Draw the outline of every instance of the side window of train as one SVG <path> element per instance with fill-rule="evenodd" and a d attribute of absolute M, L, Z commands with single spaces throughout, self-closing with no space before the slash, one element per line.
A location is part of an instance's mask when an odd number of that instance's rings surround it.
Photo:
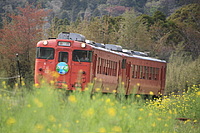
<path fill-rule="evenodd" d="M 59 52 L 58 62 L 66 62 L 67 64 L 68 60 L 68 52 Z"/>
<path fill-rule="evenodd" d="M 122 69 L 125 69 L 126 67 L 126 59 L 123 59 L 122 62 Z"/>

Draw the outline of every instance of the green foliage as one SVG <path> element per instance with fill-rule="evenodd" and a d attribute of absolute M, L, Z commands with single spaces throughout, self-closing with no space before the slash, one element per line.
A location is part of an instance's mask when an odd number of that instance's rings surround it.
<path fill-rule="evenodd" d="M 189 86 L 191 86 L 195 84 L 199 84 L 200 82 L 199 75 L 200 77 L 200 65 L 199 67 L 200 62 L 200 58 L 194 60 L 185 53 L 179 53 L 171 55 L 168 65 L 167 70 L 167 74 L 166 87 L 167 91 L 165 92 L 175 92 L 180 93 L 184 91 Z"/>
<path fill-rule="evenodd" d="M 188 93 L 184 93 L 184 95 L 172 95 L 168 97 L 164 96 L 162 100 L 158 99 L 153 101 L 146 101 L 146 103 L 141 99 L 140 95 L 137 95 L 137 101 L 133 96 L 123 100 L 116 99 L 114 94 L 107 95 L 103 95 L 100 93 L 96 93 L 91 100 L 90 95 L 92 84 L 89 85 L 84 92 L 79 91 L 75 91 L 66 96 L 63 90 L 59 90 L 55 89 L 51 86 L 43 84 L 39 88 L 33 87 L 33 91 L 28 91 L 24 88 L 20 90 L 16 87 L 16 91 L 8 91 L 0 87 L 0 113 L 1 111 L 0 120 L 0 132 L 29 132 L 33 133 L 38 132 L 154 132 L 158 133 L 163 132 L 181 132 L 190 131 L 196 133 L 200 130 L 198 124 L 200 115 L 199 112 L 200 107 L 198 103 L 200 99 L 200 90 L 199 86 L 193 86 L 193 90 Z M 184 122 L 177 120 L 177 118 L 187 118 L 188 120 Z M 3 81 L 1 85 L 6 85 Z"/>

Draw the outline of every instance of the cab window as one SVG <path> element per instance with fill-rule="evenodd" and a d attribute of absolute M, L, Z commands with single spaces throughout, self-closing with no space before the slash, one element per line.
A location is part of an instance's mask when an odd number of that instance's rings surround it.
<path fill-rule="evenodd" d="M 59 52 L 58 62 L 66 62 L 67 64 L 68 60 L 68 52 Z"/>
<path fill-rule="evenodd" d="M 36 50 L 36 58 L 39 59 L 50 59 L 50 60 L 54 59 L 54 51 L 56 51 L 52 48 L 42 47 L 37 47 Z"/>
<path fill-rule="evenodd" d="M 73 61 L 80 62 L 91 62 L 92 58 L 92 51 L 84 50 L 74 50 L 73 53 Z"/>

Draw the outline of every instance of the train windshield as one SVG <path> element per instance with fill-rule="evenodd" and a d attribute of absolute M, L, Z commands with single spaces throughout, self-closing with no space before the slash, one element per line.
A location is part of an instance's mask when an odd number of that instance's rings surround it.
<path fill-rule="evenodd" d="M 52 59 L 50 60 L 54 59 L 54 51 L 56 51 L 52 48 L 42 47 L 37 47 L 36 52 L 36 58 L 39 59 Z"/>
<path fill-rule="evenodd" d="M 92 51 L 84 50 L 74 50 L 73 53 L 73 61 L 80 62 L 91 62 L 92 60 Z"/>
<path fill-rule="evenodd" d="M 58 62 L 66 62 L 67 64 L 68 60 L 68 52 L 59 52 Z"/>

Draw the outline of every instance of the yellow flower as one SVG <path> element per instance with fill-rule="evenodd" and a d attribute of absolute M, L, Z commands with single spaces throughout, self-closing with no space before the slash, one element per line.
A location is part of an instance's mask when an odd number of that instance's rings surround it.
<path fill-rule="evenodd" d="M 106 98 L 106 103 L 109 103 L 111 101 L 109 97 L 107 100 Z"/>
<path fill-rule="evenodd" d="M 140 86 L 140 83 L 137 83 L 137 86 Z"/>
<path fill-rule="evenodd" d="M 106 129 L 104 128 L 100 128 L 99 131 L 101 133 L 106 132 Z"/>
<path fill-rule="evenodd" d="M 55 82 L 52 80 L 50 82 L 51 85 L 54 85 Z"/>
<path fill-rule="evenodd" d="M 156 127 L 156 123 L 152 123 L 152 126 L 155 127 Z"/>
<path fill-rule="evenodd" d="M 2 85 L 5 85 L 7 83 L 4 81 L 2 81 Z"/>
<path fill-rule="evenodd" d="M 39 84 L 37 83 L 33 85 L 37 88 L 38 86 L 39 88 Z"/>
<path fill-rule="evenodd" d="M 140 98 L 141 96 L 137 94 L 136 97 Z"/>
<path fill-rule="evenodd" d="M 29 104 L 26 106 L 30 108 L 32 106 Z"/>
<path fill-rule="evenodd" d="M 21 84 L 22 84 L 23 87 L 25 84 L 25 82 L 23 80 Z"/>
<path fill-rule="evenodd" d="M 166 127 L 168 127 L 168 124 L 163 125 Z"/>
<path fill-rule="evenodd" d="M 15 83 L 15 87 L 18 87 L 18 83 Z"/>
<path fill-rule="evenodd" d="M 70 131 L 66 129 L 64 129 L 63 132 L 65 133 L 69 133 Z"/>
<path fill-rule="evenodd" d="M 99 90 L 100 92 L 100 88 L 99 88 L 94 89 L 98 92 Z"/>
<path fill-rule="evenodd" d="M 157 118 L 158 121 L 162 120 L 160 119 L 162 118 Z"/>
<path fill-rule="evenodd" d="M 52 77 L 57 78 L 59 77 L 59 73 L 58 73 L 54 71 L 52 71 Z"/>
<path fill-rule="evenodd" d="M 122 128 L 118 126 L 114 126 L 112 129 L 113 132 L 122 132 Z"/>
<path fill-rule="evenodd" d="M 151 90 L 149 93 L 150 95 L 154 95 L 154 94 Z"/>
<path fill-rule="evenodd" d="M 38 130 L 43 130 L 44 128 L 45 127 L 41 124 L 36 124 L 35 128 Z"/>
<path fill-rule="evenodd" d="M 199 92 L 198 90 L 197 95 L 200 96 L 200 91 Z"/>
<path fill-rule="evenodd" d="M 114 90 L 113 89 L 113 93 L 116 93 L 118 91 Z"/>
<path fill-rule="evenodd" d="M 94 112 L 94 109 L 93 108 L 89 108 L 89 109 L 85 111 L 84 115 L 87 117 L 89 117 L 93 116 Z"/>
<path fill-rule="evenodd" d="M 107 111 L 110 116 L 115 116 L 116 114 L 116 110 L 113 108 L 108 108 L 108 110 Z"/>
<path fill-rule="evenodd" d="M 154 114 L 150 113 L 149 112 L 148 116 L 152 116 Z"/>
<path fill-rule="evenodd" d="M 144 111 L 144 109 L 142 108 L 140 108 L 139 111 Z"/>
<path fill-rule="evenodd" d="M 36 98 L 35 97 L 34 102 L 39 108 L 43 107 L 43 103 L 41 102 Z"/>
<path fill-rule="evenodd" d="M 16 120 L 14 118 L 10 117 L 11 118 L 8 118 L 6 122 L 8 124 L 6 125 L 11 125 L 16 123 Z"/>
<path fill-rule="evenodd" d="M 75 96 L 74 95 L 70 95 L 68 98 L 69 101 L 73 103 L 76 103 L 77 101 Z"/>
<path fill-rule="evenodd" d="M 122 109 L 126 109 L 126 106 L 123 106 Z"/>
<path fill-rule="evenodd" d="M 138 120 L 141 120 L 142 118 L 143 117 L 138 117 Z"/>
<path fill-rule="evenodd" d="M 48 132 L 52 132 L 52 130 L 48 128 L 47 131 Z"/>
<path fill-rule="evenodd" d="M 52 115 L 49 116 L 49 121 L 52 122 L 56 122 L 56 118 Z"/>
<path fill-rule="evenodd" d="M 79 123 L 79 120 L 76 120 L 76 123 Z"/>

